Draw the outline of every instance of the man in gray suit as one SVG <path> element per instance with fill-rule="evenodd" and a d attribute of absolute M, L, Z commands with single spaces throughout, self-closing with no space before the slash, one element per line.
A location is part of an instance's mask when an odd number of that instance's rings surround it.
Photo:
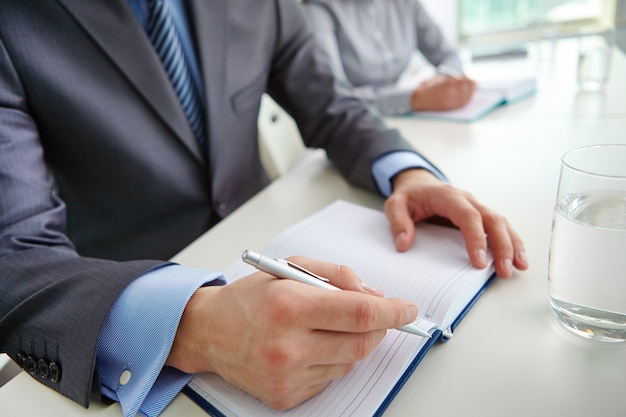
<path fill-rule="evenodd" d="M 414 320 L 418 308 L 408 301 L 381 298 L 378 291 L 362 284 L 350 270 L 308 259 L 298 260 L 347 290 L 322 303 L 316 291 L 300 294 L 295 287 L 261 272 L 227 286 L 219 273 L 169 264 L 168 259 L 264 187 L 268 181 L 259 159 L 256 124 L 261 94 L 266 91 L 294 117 L 308 147 L 322 147 L 348 181 L 388 197 L 385 207 L 398 250 L 405 250 L 413 243 L 415 222 L 434 215 L 445 216 L 463 230 L 472 264 L 484 267 L 487 233 L 500 276 L 509 277 L 513 267 L 527 268 L 522 242 L 505 220 L 474 200 L 472 196 L 443 182 L 440 172 L 337 83 L 295 0 L 166 0 L 172 22 L 180 38 L 177 59 L 167 61 L 155 28 L 164 29 L 154 8 L 163 7 L 162 0 L 1 0 L 0 5 L 0 345 L 0 352 L 6 352 L 36 379 L 86 407 L 92 391 L 120 402 L 125 415 L 157 415 L 197 371 L 213 371 L 276 408 L 289 408 L 320 392 L 331 380 L 345 374 L 382 339 L 385 330 Z M 188 85 L 196 91 L 193 117 L 169 68 L 185 58 Z"/>

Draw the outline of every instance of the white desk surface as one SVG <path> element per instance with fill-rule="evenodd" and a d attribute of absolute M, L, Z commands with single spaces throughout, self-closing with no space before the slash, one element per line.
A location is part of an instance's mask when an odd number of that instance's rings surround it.
<path fill-rule="evenodd" d="M 506 215 L 525 241 L 531 266 L 528 271 L 515 273 L 511 279 L 497 281 L 483 296 L 464 320 L 452 340 L 431 350 L 387 410 L 385 416 L 514 416 L 622 417 L 626 415 L 623 397 L 626 390 L 626 345 L 599 344 L 580 339 L 568 333 L 558 325 L 550 310 L 547 291 L 547 266 L 552 212 L 558 180 L 560 155 L 567 150 L 583 145 L 599 143 L 626 143 L 626 59 L 620 54 L 613 60 L 623 71 L 613 71 L 610 87 L 601 93 L 578 93 L 574 87 L 574 68 L 559 59 L 544 70 L 537 95 L 523 102 L 499 109 L 472 125 L 393 118 L 389 123 L 401 130 L 410 141 L 445 172 L 455 184 L 472 191 L 479 199 Z M 382 207 L 382 199 L 347 185 L 318 150 L 309 154 L 286 175 L 279 179 L 177 256 L 174 260 L 193 266 L 223 268 L 239 257 L 245 248 L 262 248 L 275 233 L 339 198 L 377 207 Z M 41 385 L 23 373 L 0 389 L 0 417 L 45 415 L 51 417 L 117 417 L 121 415 L 118 404 L 106 406 L 96 403 L 86 410 Z M 207 414 L 184 395 L 179 395 L 162 416 L 203 417 Z M 558 78 L 548 72 L 564 64 L 567 71 L 561 69 Z"/>

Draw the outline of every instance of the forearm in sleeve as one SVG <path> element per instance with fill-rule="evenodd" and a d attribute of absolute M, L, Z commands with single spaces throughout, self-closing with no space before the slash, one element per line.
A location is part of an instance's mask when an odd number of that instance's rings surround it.
<path fill-rule="evenodd" d="M 199 287 L 207 285 L 224 285 L 225 281 L 220 273 L 170 264 L 142 275 L 130 284 L 115 302 L 102 328 L 98 342 L 96 367 L 100 379 L 102 394 L 120 403 L 124 416 L 129 417 L 135 416 L 138 411 L 148 417 L 158 416 L 193 376 L 164 365 L 172 346 L 179 322 L 187 302 Z"/>

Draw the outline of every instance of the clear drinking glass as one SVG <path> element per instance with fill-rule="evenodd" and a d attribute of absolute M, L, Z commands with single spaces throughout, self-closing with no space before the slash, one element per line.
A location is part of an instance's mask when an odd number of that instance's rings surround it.
<path fill-rule="evenodd" d="M 589 339 L 610 342 L 626 342 L 626 144 L 585 146 L 565 153 L 562 158 L 558 193 L 554 213 L 549 262 L 549 286 L 552 309 L 561 323 L 570 331 Z"/>
<path fill-rule="evenodd" d="M 587 91 L 597 91 L 603 89 L 609 78 L 609 72 L 611 64 L 612 48 L 611 34 L 599 34 L 597 35 L 584 35 L 579 38 L 578 43 L 578 51 L 577 80 L 580 90 Z"/>

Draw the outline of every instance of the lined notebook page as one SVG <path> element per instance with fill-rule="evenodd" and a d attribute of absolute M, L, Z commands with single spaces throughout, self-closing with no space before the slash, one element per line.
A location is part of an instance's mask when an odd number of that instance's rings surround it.
<path fill-rule="evenodd" d="M 479 270 L 472 267 L 466 254 L 464 242 L 459 230 L 426 224 L 419 224 L 415 245 L 405 253 L 396 252 L 386 218 L 382 212 L 343 201 L 337 201 L 314 215 L 280 233 L 262 251 L 265 255 L 284 258 L 293 255 L 303 255 L 330 262 L 348 265 L 367 283 L 384 291 L 387 297 L 403 297 L 413 300 L 419 307 L 419 318 L 431 329 L 435 322 L 442 328 L 447 328 L 477 291 L 481 288 L 491 275 L 491 270 Z M 200 374 L 190 383 L 190 387 L 214 404 L 221 403 L 224 415 L 261 417 L 278 416 L 298 417 L 367 416 L 375 412 L 425 343 L 427 339 L 392 329 L 369 357 L 359 363 L 351 373 L 331 383 L 327 389 L 314 398 L 291 410 L 280 411 L 267 407 L 254 398 L 230 385 L 214 374 Z M 239 261 L 225 272 L 229 282 L 255 271 L 250 266 Z"/>

